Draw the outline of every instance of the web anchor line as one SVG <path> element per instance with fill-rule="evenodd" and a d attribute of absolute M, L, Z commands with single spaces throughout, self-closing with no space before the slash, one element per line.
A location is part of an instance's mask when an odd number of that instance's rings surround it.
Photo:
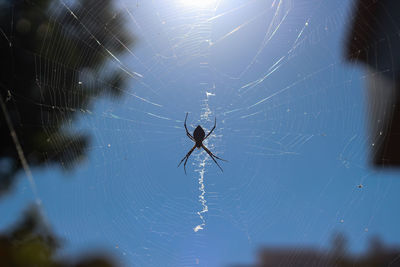
<path fill-rule="evenodd" d="M 28 180 L 37 205 L 41 207 L 41 202 L 39 197 L 38 196 L 36 184 L 30 168 L 27 161 L 17 135 L 15 130 L 5 103 L 2 95 L 0 93 L 0 105 L 5 119 L 10 132 L 10 134 L 14 143 L 19 158 Z"/>
<path fill-rule="evenodd" d="M 0 93 L 0 104 L 5 120 L 10 132 L 11 137 L 14 143 L 15 147 L 17 151 L 17 154 L 27 178 L 32 192 L 35 200 L 36 207 L 38 207 L 38 211 L 40 212 L 41 218 L 46 227 L 49 227 L 49 222 L 48 224 L 47 216 L 43 208 L 41 199 L 39 197 L 35 180 L 26 158 L 20 142 L 14 127 L 9 113 L 7 109 L 6 104 L 2 95 Z M 0 85 L 4 90 L 6 87 L 1 84 Z"/>

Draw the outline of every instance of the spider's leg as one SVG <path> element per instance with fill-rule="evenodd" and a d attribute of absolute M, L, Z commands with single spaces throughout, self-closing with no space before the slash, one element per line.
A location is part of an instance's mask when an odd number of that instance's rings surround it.
<path fill-rule="evenodd" d="M 214 126 L 211 130 L 205 137 L 203 140 L 203 141 L 208 138 L 209 134 L 210 136 L 211 134 L 214 130 L 216 127 L 216 116 L 215 118 L 215 122 Z"/>
<path fill-rule="evenodd" d="M 186 169 L 185 167 L 189 157 L 196 147 L 196 144 L 185 156 L 180 162 L 178 165 L 178 168 L 185 159 L 184 165 L 184 170 L 186 175 Z"/>
<path fill-rule="evenodd" d="M 187 136 L 193 141 L 195 141 L 194 138 L 190 133 L 187 128 L 186 121 L 187 121 L 188 113 L 186 113 L 186 115 L 184 125 L 186 132 Z"/>
<path fill-rule="evenodd" d="M 194 146 L 185 156 L 180 162 L 177 167 L 179 167 L 184 160 L 189 157 L 191 153 L 192 153 L 196 146 Z"/>
<path fill-rule="evenodd" d="M 202 144 L 204 151 L 205 149 L 207 153 L 212 155 L 214 157 L 222 161 L 228 162 L 228 161 L 217 156 L 211 152 L 208 148 L 203 145 Z"/>
<path fill-rule="evenodd" d="M 190 157 L 186 157 L 186 159 L 184 163 L 184 168 L 185 176 L 187 174 L 186 171 L 186 165 L 189 158 Z"/>
<path fill-rule="evenodd" d="M 214 154 L 210 151 L 210 152 L 213 156 L 214 157 L 218 159 L 219 160 L 226 162 L 229 162 L 227 160 L 220 158 Z"/>
<path fill-rule="evenodd" d="M 227 160 L 224 160 L 216 156 L 207 148 L 203 145 L 202 146 L 202 147 L 208 154 L 220 169 L 223 173 L 223 170 L 216 160 L 213 158 L 216 157 L 218 159 L 225 161 Z"/>
<path fill-rule="evenodd" d="M 188 132 L 187 135 L 191 140 L 195 142 L 194 137 L 192 137 Z"/>
<path fill-rule="evenodd" d="M 191 154 L 194 150 L 196 146 L 194 146 L 188 153 L 186 157 L 186 159 L 184 163 L 184 171 L 186 175 L 186 165 L 189 158 Z"/>

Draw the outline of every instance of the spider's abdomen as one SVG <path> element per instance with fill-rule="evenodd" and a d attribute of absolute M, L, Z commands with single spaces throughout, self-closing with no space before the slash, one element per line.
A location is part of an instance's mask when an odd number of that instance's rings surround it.
<path fill-rule="evenodd" d="M 194 131 L 193 134 L 193 136 L 196 142 L 196 145 L 199 149 L 200 146 L 201 148 L 202 142 L 205 136 L 205 132 L 204 131 L 200 125 L 198 125 Z"/>

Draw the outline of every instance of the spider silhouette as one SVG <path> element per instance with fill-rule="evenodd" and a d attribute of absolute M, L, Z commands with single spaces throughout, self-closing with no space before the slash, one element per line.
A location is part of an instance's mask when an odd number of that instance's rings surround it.
<path fill-rule="evenodd" d="M 180 162 L 178 165 L 178 168 L 185 159 L 184 166 L 184 170 L 186 175 L 186 164 L 189 158 L 189 157 L 196 147 L 199 148 L 197 149 L 203 148 L 208 154 L 220 169 L 222 172 L 223 170 L 221 167 L 215 159 L 215 158 L 223 161 L 227 161 L 225 160 L 220 158 L 213 154 L 208 148 L 204 146 L 203 141 L 207 139 L 209 137 L 216 127 L 216 117 L 214 126 L 208 134 L 206 136 L 204 131 L 200 125 L 197 126 L 193 133 L 193 135 L 190 134 L 187 128 L 186 121 L 187 121 L 188 113 L 186 113 L 186 115 L 184 125 L 186 132 L 187 136 L 193 141 L 196 143 L 193 147 Z"/>

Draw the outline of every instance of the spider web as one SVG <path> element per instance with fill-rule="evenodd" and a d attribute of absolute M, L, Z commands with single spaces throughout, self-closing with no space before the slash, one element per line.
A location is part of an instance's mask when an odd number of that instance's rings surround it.
<path fill-rule="evenodd" d="M 108 51 L 110 65 L 124 70 L 131 78 L 128 86 L 122 88 L 122 98 L 114 101 L 99 97 L 93 109 L 81 111 L 78 123 L 69 125 L 74 131 L 90 133 L 93 138 L 86 161 L 70 175 L 57 170 L 33 170 L 38 194 L 49 221 L 67 242 L 66 254 L 95 246 L 108 249 L 129 266 L 216 266 L 254 261 L 256 250 L 262 245 L 285 246 L 310 246 L 327 249 L 333 232 L 343 231 L 351 241 L 350 251 L 362 251 L 369 237 L 379 235 L 387 242 L 394 244 L 400 217 L 393 213 L 394 203 L 399 201 L 397 190 L 400 184 L 393 176 L 369 169 L 366 158 L 371 144 L 365 125 L 367 104 L 362 89 L 366 78 L 365 74 L 342 60 L 343 42 L 351 9 L 351 4 L 325 0 L 211 1 L 207 4 L 187 1 L 123 1 L 117 2 L 138 42 L 134 48 L 126 47 L 125 57 L 117 57 Z M 189 111 L 188 127 L 191 132 L 200 124 L 208 133 L 217 117 L 217 127 L 205 144 L 212 152 L 229 161 L 220 163 L 225 172 L 219 170 L 204 151 L 195 150 L 187 163 L 187 177 L 177 165 L 193 144 L 186 136 L 182 122 Z M 0 207 L 3 212 L 20 209 L 32 198 L 29 183 L 21 182 L 15 195 Z M 60 1 L 52 11 L 54 23 L 59 23 L 60 14 L 70 14 L 69 19 L 79 22 L 83 30 L 88 29 L 81 18 L 70 12 L 75 1 Z M 60 78 L 62 74 L 39 68 L 37 77 L 45 77 L 43 83 Z M 105 7 L 98 5 L 92 9 L 79 6 L 95 19 L 95 12 Z M 60 36 L 49 36 L 43 44 L 53 46 Z M 4 225 L 13 220 L 11 216 L 0 221 Z"/>

